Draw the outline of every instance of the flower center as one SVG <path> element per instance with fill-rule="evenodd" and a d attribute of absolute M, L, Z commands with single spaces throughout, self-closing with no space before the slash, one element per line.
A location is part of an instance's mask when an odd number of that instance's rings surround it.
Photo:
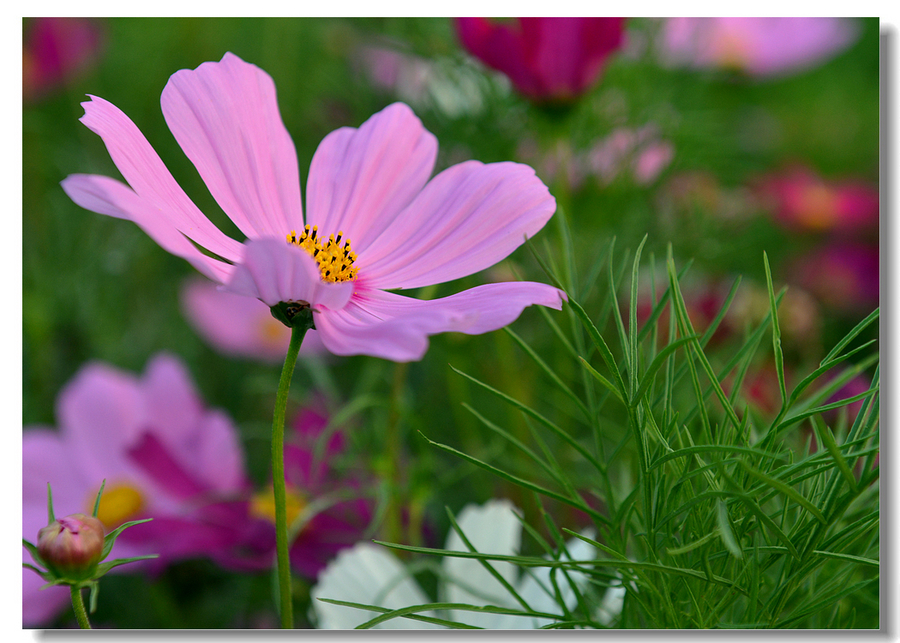
<path fill-rule="evenodd" d="M 352 265 L 356 259 L 356 255 L 351 249 L 349 240 L 342 240 L 343 233 L 339 231 L 336 238 L 332 233 L 324 243 L 318 235 L 317 226 L 311 226 L 307 224 L 303 232 L 299 235 L 293 230 L 286 237 L 288 243 L 302 248 L 316 260 L 320 269 L 321 279 L 326 282 L 341 282 L 355 280 L 358 269 Z"/>
<path fill-rule="evenodd" d="M 105 488 L 101 500 L 97 517 L 108 531 L 131 519 L 139 513 L 144 505 L 144 500 L 140 490 L 128 484 L 119 484 L 114 486 Z M 93 505 L 93 499 L 90 504 L 92 511 Z M 96 493 L 91 497 L 96 499 Z"/>
<path fill-rule="evenodd" d="M 270 485 L 269 487 L 254 494 L 250 502 L 249 512 L 252 517 L 264 519 L 275 525 L 275 514 L 274 491 Z M 286 520 L 289 528 L 295 522 L 307 505 L 305 497 L 297 490 L 289 486 L 286 490 Z"/>

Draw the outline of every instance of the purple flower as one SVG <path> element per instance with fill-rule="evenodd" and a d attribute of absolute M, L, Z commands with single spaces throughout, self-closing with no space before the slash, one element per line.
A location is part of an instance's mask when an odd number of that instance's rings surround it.
<path fill-rule="evenodd" d="M 208 280 L 197 278 L 186 283 L 181 292 L 182 308 L 186 317 L 202 337 L 217 350 L 227 355 L 251 358 L 274 363 L 283 362 L 290 339 L 290 329 L 273 317 L 268 306 L 258 300 L 224 291 Z M 310 356 L 327 352 L 317 334 L 308 332 L 301 347 L 301 355 Z"/>
<path fill-rule="evenodd" d="M 486 164 L 471 160 L 448 168 L 430 180 L 438 144 L 406 105 L 396 102 L 367 120 L 359 129 L 341 128 L 328 135 L 315 153 L 309 173 L 304 227 L 296 152 L 278 112 L 273 81 L 265 72 L 229 53 L 221 60 L 174 73 L 162 93 L 162 110 L 170 129 L 227 215 L 248 238 L 244 244 L 221 233 L 190 201 L 134 124 L 117 108 L 97 96 L 84 103 L 83 123 L 100 135 L 128 185 L 101 175 L 70 175 L 61 185 L 77 204 L 99 213 L 134 221 L 166 250 L 184 258 L 207 276 L 237 294 L 256 298 L 271 306 L 284 302 L 312 309 L 316 332 L 330 352 L 340 355 L 368 354 L 400 362 L 422 359 L 431 334 L 452 331 L 478 335 L 512 323 L 526 306 L 537 304 L 561 308 L 564 293 L 545 284 L 527 282 L 487 284 L 441 299 L 421 301 L 389 292 L 440 283 L 463 277 L 494 265 L 541 229 L 555 210 L 555 201 L 530 167 L 509 162 Z"/>
<path fill-rule="evenodd" d="M 851 45 L 859 35 L 858 25 L 850 19 L 836 18 L 763 18 L 726 17 L 722 18 L 670 18 L 665 21 L 661 34 L 660 55 L 664 63 L 697 68 L 734 68 L 756 77 L 785 75 L 809 68 L 825 61 Z"/>
<path fill-rule="evenodd" d="M 26 100 L 38 99 L 69 80 L 94 62 L 99 54 L 103 40 L 100 25 L 96 20 L 81 18 L 63 18 L 43 17 L 26 20 L 23 47 L 23 95 Z"/>
<path fill-rule="evenodd" d="M 521 93 L 538 102 L 565 102 L 573 100 L 586 91 L 598 80 L 610 55 L 622 45 L 625 18 L 518 18 L 515 23 L 494 22 L 484 18 L 457 18 L 456 25 L 458 36 L 467 50 L 487 65 L 506 74 Z"/>
<path fill-rule="evenodd" d="M 232 532 L 221 527 L 221 506 L 248 489 L 237 434 L 229 419 L 219 411 L 205 409 L 180 361 L 164 354 L 151 360 L 144 375 L 139 378 L 96 362 L 82 368 L 58 396 L 56 414 L 60 429 L 27 426 L 23 438 L 23 537 L 32 539 L 47 520 L 47 483 L 52 487 L 55 507 L 60 512 L 91 514 L 101 479 L 107 481 L 97 516 L 108 531 L 129 520 L 153 517 L 153 521 L 123 532 L 116 542 L 111 556 L 120 558 L 158 553 L 161 558 L 141 566 L 157 570 L 173 559 L 204 555 L 215 556 L 218 551 L 236 544 Z M 43 582 L 35 573 L 24 569 L 24 621 L 26 626 L 39 624 L 53 617 L 68 601 L 67 589 L 56 587 L 37 592 Z"/>

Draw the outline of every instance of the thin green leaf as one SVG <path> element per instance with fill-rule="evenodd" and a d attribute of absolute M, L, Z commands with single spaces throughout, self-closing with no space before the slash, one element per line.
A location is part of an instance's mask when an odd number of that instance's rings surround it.
<path fill-rule="evenodd" d="M 598 372 L 582 357 L 578 356 L 580 362 L 592 376 L 600 382 L 603 386 L 617 397 L 623 405 L 626 403 L 617 387 Z"/>
<path fill-rule="evenodd" d="M 627 399 L 627 393 L 624 381 L 621 374 L 616 365 L 615 360 L 609 348 L 597 329 L 584 310 L 578 303 L 570 298 L 568 304 L 585 327 L 600 355 L 607 367 L 613 374 L 619 393 L 619 398 L 623 400 Z"/>
<path fill-rule="evenodd" d="M 646 391 L 649 387 L 655 374 L 665 361 L 674 351 L 700 336 L 696 334 L 681 338 L 671 343 L 658 353 L 647 369 L 640 384 L 630 402 L 630 406 L 635 406 L 637 402 L 641 399 Z"/>
<path fill-rule="evenodd" d="M 436 442 L 419 432 L 422 437 L 432 445 L 457 456 L 506 480 L 524 488 L 537 492 L 549 498 L 555 499 L 563 503 L 581 510 L 605 524 L 610 524 L 609 518 L 592 508 L 581 498 L 572 499 L 502 470 L 447 445 Z"/>
<path fill-rule="evenodd" d="M 579 453 L 598 470 L 603 470 L 603 467 L 589 451 L 562 429 L 545 417 L 530 407 L 512 397 L 469 375 L 461 371 L 450 365 L 452 370 L 524 412 L 551 430 Z"/>
<path fill-rule="evenodd" d="M 787 400 L 785 382 L 783 353 L 781 343 L 781 334 L 771 272 L 767 254 L 764 252 L 763 254 L 772 323 L 773 347 L 775 365 L 782 405 L 782 411 L 784 410 Z"/>
<path fill-rule="evenodd" d="M 745 461 L 741 459 L 740 464 L 744 471 L 765 484 L 776 489 L 781 493 L 787 496 L 806 509 L 820 522 L 824 524 L 827 522 L 825 517 L 819 509 L 792 487 L 753 468 Z"/>
<path fill-rule="evenodd" d="M 508 327 L 503 328 L 512 338 L 553 382 L 574 402 L 586 417 L 590 418 L 590 413 L 587 408 L 581 400 L 542 359 L 521 337 Z"/>
<path fill-rule="evenodd" d="M 623 350 L 627 350 L 631 354 L 629 371 L 630 379 L 630 390 L 634 393 L 637 388 L 638 382 L 638 339 L 637 316 L 639 270 L 642 251 L 649 235 L 645 234 L 635 253 L 632 270 L 631 296 L 629 304 L 629 317 L 628 340 L 627 346 L 623 346 Z"/>
<path fill-rule="evenodd" d="M 818 550 L 814 550 L 813 553 L 824 557 L 842 560 L 875 567 L 880 568 L 880 562 L 876 560 L 848 554 Z"/>
<path fill-rule="evenodd" d="M 839 352 L 867 327 L 879 317 L 880 309 L 877 308 L 854 327 L 844 338 L 839 341 L 820 363 L 820 365 L 824 365 L 832 361 Z"/>
<path fill-rule="evenodd" d="M 811 418 L 815 432 L 820 441 L 831 455 L 851 490 L 855 491 L 857 488 L 857 482 L 848 464 L 844 458 L 830 430 L 818 415 Z"/>
<path fill-rule="evenodd" d="M 717 521 L 719 534 L 724 545 L 732 555 L 739 559 L 744 558 L 741 549 L 735 537 L 728 518 L 728 512 L 726 503 L 720 498 L 717 502 Z"/>

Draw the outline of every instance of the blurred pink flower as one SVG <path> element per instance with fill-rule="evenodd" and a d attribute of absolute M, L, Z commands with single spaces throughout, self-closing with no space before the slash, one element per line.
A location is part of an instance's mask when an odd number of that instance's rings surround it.
<path fill-rule="evenodd" d="M 271 76 L 227 52 L 221 61 L 174 73 L 162 93 L 162 109 L 168 125 L 223 210 L 249 238 L 243 244 L 219 231 L 189 200 L 131 120 L 109 102 L 92 95 L 81 121 L 101 137 L 128 185 L 101 175 L 71 175 L 61 183 L 74 202 L 89 210 L 135 222 L 166 250 L 186 259 L 201 272 L 234 293 L 259 299 L 271 307 L 285 301 L 312 308 L 316 331 L 330 352 L 340 355 L 366 354 L 398 361 L 420 360 L 427 349 L 429 335 L 451 331 L 480 335 L 513 322 L 526 306 L 537 304 L 561 309 L 564 293 L 543 283 L 524 282 L 486 284 L 442 299 L 422 301 L 388 292 L 445 282 L 478 272 L 500 261 L 543 227 L 555 210 L 555 201 L 530 167 L 513 163 L 464 162 L 446 169 L 431 180 L 438 144 L 406 105 L 397 102 L 373 116 L 358 129 L 343 127 L 326 136 L 313 157 L 307 185 L 307 225 L 304 229 L 295 147 L 280 118 Z"/>
<path fill-rule="evenodd" d="M 215 557 L 217 552 L 235 544 L 229 529 L 221 528 L 222 504 L 247 488 L 238 436 L 229 419 L 221 411 L 205 409 L 180 361 L 164 354 L 153 359 L 141 378 L 96 362 L 84 367 L 58 396 L 56 413 L 60 430 L 44 427 L 27 427 L 23 436 L 23 537 L 33 540 L 41 527 L 47 525 L 47 483 L 51 485 L 57 515 L 81 512 L 90 514 L 102 479 L 107 480 L 98 516 L 108 530 L 128 520 L 152 517 L 153 521 L 124 531 L 114 545 L 113 559 L 157 553 L 161 558 L 140 565 L 158 569 L 173 559 L 205 555 Z M 26 627 L 48 621 L 69 602 L 68 590 L 58 586 L 37 592 L 43 581 L 30 570 L 23 570 L 24 591 L 23 614 Z"/>
<path fill-rule="evenodd" d="M 269 307 L 258 300 L 224 291 L 208 280 L 197 278 L 188 281 L 181 290 L 182 309 L 187 318 L 202 337 L 216 349 L 227 355 L 257 359 L 274 363 L 283 362 L 290 339 L 290 329 L 273 317 Z M 327 352 L 315 330 L 310 330 L 304 338 L 300 354 L 306 356 L 316 355 Z"/>
<path fill-rule="evenodd" d="M 757 77 L 784 75 L 797 72 L 824 62 L 851 45 L 859 35 L 858 25 L 851 19 L 837 18 L 785 17 L 775 18 L 755 17 L 749 18 L 725 17 L 721 18 L 670 18 L 665 20 L 661 33 L 660 56 L 665 64 L 698 68 L 733 68 Z"/>
<path fill-rule="evenodd" d="M 851 317 L 868 314 L 879 305 L 879 252 L 877 246 L 850 242 L 834 242 L 828 245 L 818 248 L 797 260 L 791 266 L 792 280 L 808 290 L 833 311 Z"/>
<path fill-rule="evenodd" d="M 588 156 L 588 163 L 591 170 L 603 184 L 609 184 L 621 173 L 628 171 L 638 185 L 645 185 L 654 181 L 670 162 L 674 156 L 674 149 L 671 143 L 660 138 L 654 125 L 646 125 L 637 129 L 619 128 L 593 146 Z"/>
<path fill-rule="evenodd" d="M 40 17 L 25 20 L 23 43 L 23 95 L 26 100 L 36 100 L 69 80 L 95 62 L 99 55 L 103 39 L 100 23 L 93 19 Z"/>
<path fill-rule="evenodd" d="M 800 231 L 849 233 L 858 232 L 877 232 L 879 221 L 879 196 L 877 186 L 850 180 L 838 182 L 827 181 L 804 167 L 795 167 L 781 174 L 767 177 L 760 181 L 758 191 L 765 204 L 772 210 L 777 221 L 790 230 Z"/>
<path fill-rule="evenodd" d="M 518 90 L 533 100 L 541 102 L 567 102 L 573 100 L 589 89 L 598 80 L 610 55 L 623 44 L 625 18 L 585 18 L 561 17 L 539 18 L 516 18 L 516 23 L 497 22 L 482 18 L 457 18 L 456 23 L 457 34 L 464 47 L 486 65 L 507 75 Z"/>
<path fill-rule="evenodd" d="M 91 513 L 100 481 L 107 480 L 98 516 L 108 530 L 128 520 L 151 517 L 152 521 L 124 531 L 115 544 L 112 558 L 158 553 L 161 558 L 141 564 L 143 569 L 156 572 L 174 560 L 206 556 L 223 566 L 239 570 L 265 570 L 273 564 L 275 537 L 271 487 L 255 492 L 244 471 L 243 454 L 235 427 L 221 411 L 205 409 L 182 364 L 172 356 L 156 356 L 140 378 L 99 363 L 85 366 L 61 392 L 57 402 L 58 431 L 48 427 L 26 427 L 23 439 L 23 537 L 33 541 L 47 522 L 47 482 L 51 484 L 57 516 L 75 512 Z M 312 579 L 338 550 L 357 541 L 372 518 L 371 501 L 359 498 L 361 482 L 341 476 L 329 464 L 344 449 L 341 433 L 321 436 L 329 421 L 316 405 L 302 409 L 293 422 L 285 448 L 289 516 L 306 520 L 290 550 L 294 570 Z M 23 622 L 28 628 L 49 622 L 70 603 L 68 590 L 58 587 L 38 591 L 44 582 L 33 571 L 23 570 Z M 337 489 L 347 497 L 328 497 Z M 317 452 L 318 439 L 328 439 Z"/>

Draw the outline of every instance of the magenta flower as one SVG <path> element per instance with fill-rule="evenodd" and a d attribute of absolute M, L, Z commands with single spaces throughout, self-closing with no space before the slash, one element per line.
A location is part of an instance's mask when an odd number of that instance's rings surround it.
<path fill-rule="evenodd" d="M 91 65 L 98 57 L 102 44 L 102 32 L 98 22 L 93 19 L 40 17 L 26 20 L 23 44 L 23 95 L 26 100 L 35 100 L 63 84 Z"/>
<path fill-rule="evenodd" d="M 273 317 L 269 307 L 259 300 L 234 294 L 220 289 L 213 283 L 200 277 L 188 281 L 181 290 L 181 303 L 184 314 L 197 331 L 212 347 L 226 355 L 256 359 L 274 363 L 283 362 L 288 346 L 291 333 L 290 329 Z M 309 356 L 327 353 L 318 335 L 310 332 L 305 337 L 300 351 L 301 355 Z"/>
<path fill-rule="evenodd" d="M 456 22 L 457 34 L 464 47 L 486 65 L 506 74 L 521 93 L 538 102 L 565 102 L 573 100 L 588 90 L 598 80 L 610 55 L 622 45 L 625 18 L 518 18 L 515 23 L 494 22 L 484 18 L 458 18 Z"/>
<path fill-rule="evenodd" d="M 58 514 L 79 513 L 91 514 L 101 479 L 107 480 L 98 515 L 107 531 L 129 520 L 153 517 L 153 521 L 121 533 L 111 555 L 120 558 L 159 553 L 160 559 L 142 564 L 144 569 L 160 569 L 171 560 L 193 556 L 216 556 L 219 551 L 238 545 L 234 533 L 221 522 L 230 515 L 221 508 L 248 488 L 237 434 L 229 419 L 219 411 L 205 409 L 181 363 L 165 354 L 152 360 L 141 378 L 98 363 L 86 365 L 58 395 L 56 413 L 60 428 L 27 427 L 23 436 L 23 538 L 32 539 L 47 522 L 47 483 L 52 486 L 54 502 Z M 37 591 L 44 581 L 30 570 L 23 570 L 24 593 L 23 612 L 25 626 L 39 625 L 56 615 L 70 600 L 66 588 L 55 587 Z"/>
<path fill-rule="evenodd" d="M 759 194 L 773 212 L 777 221 L 787 229 L 795 231 L 853 233 L 877 232 L 879 220 L 879 196 L 877 187 L 860 181 L 848 180 L 836 182 L 826 181 L 806 168 L 798 167 L 789 170 L 782 174 L 769 177 L 760 182 Z"/>
<path fill-rule="evenodd" d="M 160 558 L 143 564 L 142 570 L 157 571 L 174 560 L 206 556 L 226 568 L 238 570 L 270 569 L 276 547 L 271 487 L 255 492 L 245 473 L 241 446 L 234 425 L 221 411 L 205 409 L 181 362 L 165 354 L 151 360 L 140 378 L 99 363 L 85 366 L 61 392 L 57 401 L 58 431 L 47 427 L 26 427 L 23 439 L 23 537 L 32 541 L 47 522 L 47 483 L 51 484 L 56 512 L 91 513 L 101 479 L 107 479 L 98 516 L 107 531 L 131 519 L 153 518 L 138 529 L 127 529 L 118 537 L 111 556 L 117 558 L 159 553 Z M 289 516 L 305 521 L 290 550 L 294 570 L 313 578 L 337 551 L 358 541 L 372 517 L 371 501 L 360 498 L 362 481 L 340 475 L 330 464 L 343 450 L 342 434 L 334 432 L 320 453 L 314 449 L 328 422 L 313 406 L 299 412 L 285 448 Z M 26 627 L 40 626 L 58 615 L 70 603 L 68 589 L 56 587 L 38 591 L 45 582 L 31 570 L 23 569 L 23 619 Z M 32 562 L 26 551 L 23 562 Z M 344 495 L 331 497 L 338 490 Z"/>
<path fill-rule="evenodd" d="M 725 17 L 721 18 L 671 18 L 666 20 L 661 33 L 660 54 L 664 63 L 697 68 L 734 68 L 755 77 L 785 75 L 812 67 L 825 61 L 847 48 L 857 39 L 859 32 L 857 24 L 850 19 L 797 17 L 764 18 Z"/>
<path fill-rule="evenodd" d="M 561 308 L 564 293 L 545 284 L 526 282 L 486 284 L 439 300 L 421 301 L 389 292 L 455 280 L 494 265 L 541 229 L 555 210 L 555 201 L 530 167 L 509 162 L 486 164 L 471 160 L 448 168 L 430 180 L 438 144 L 406 105 L 396 102 L 367 120 L 359 129 L 341 128 L 326 136 L 314 155 L 309 173 L 304 226 L 296 152 L 278 112 L 273 81 L 265 72 L 229 53 L 219 62 L 175 73 L 162 91 L 162 110 L 170 129 L 225 212 L 248 238 L 243 244 L 219 231 L 190 201 L 133 123 L 115 106 L 96 96 L 84 104 L 83 123 L 100 135 L 128 185 L 104 176 L 71 174 L 61 185 L 77 204 L 95 212 L 134 221 L 167 251 L 182 257 L 230 292 L 256 298 L 271 306 L 289 302 L 295 309 L 312 308 L 316 333 L 330 352 L 340 355 L 368 354 L 401 362 L 422 359 L 431 334 L 452 331 L 478 335 L 512 323 L 526 306 L 537 304 Z"/>
<path fill-rule="evenodd" d="M 291 568 L 295 572 L 312 580 L 340 550 L 357 542 L 373 518 L 373 500 L 364 496 L 364 480 L 361 476 L 343 475 L 331 464 L 344 453 L 343 435 L 337 431 L 330 435 L 324 445 L 318 445 L 328 424 L 328 416 L 320 411 L 321 403 L 302 408 L 294 419 L 285 444 L 286 507 L 289 529 L 299 529 L 289 549 Z M 273 490 L 271 484 L 249 495 L 245 502 L 233 503 L 227 506 L 228 516 L 227 525 L 237 546 L 221 550 L 214 560 L 227 568 L 246 571 L 263 571 L 271 568 L 276 546 Z"/>

